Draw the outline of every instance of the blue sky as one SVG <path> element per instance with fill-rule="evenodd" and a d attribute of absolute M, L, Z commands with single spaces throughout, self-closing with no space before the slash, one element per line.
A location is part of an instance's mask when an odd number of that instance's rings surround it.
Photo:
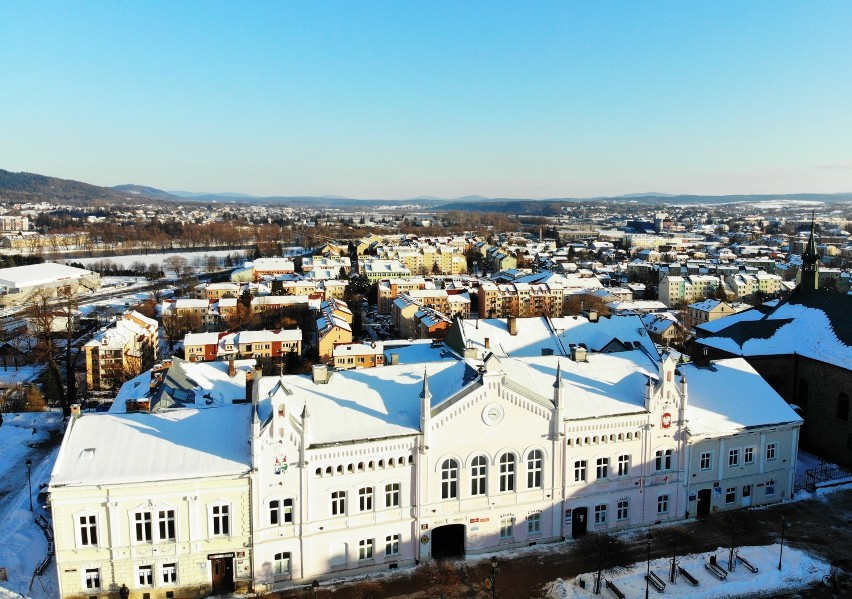
<path fill-rule="evenodd" d="M 365 198 L 404 198 L 417 196 L 584 197 L 652 191 L 696 194 L 852 192 L 852 2 L 353 2 L 39 2 L 0 0 L 0 168 L 40 173 L 105 185 L 136 183 L 171 190 L 243 192 L 260 195 L 340 195 Z"/>

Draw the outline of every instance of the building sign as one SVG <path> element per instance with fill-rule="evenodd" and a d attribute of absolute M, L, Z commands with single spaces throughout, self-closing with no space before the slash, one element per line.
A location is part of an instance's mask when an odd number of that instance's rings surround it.
<path fill-rule="evenodd" d="M 278 475 L 282 475 L 287 472 L 288 468 L 287 458 L 285 454 L 280 454 L 276 456 L 275 462 L 274 473 Z"/>
<path fill-rule="evenodd" d="M 661 421 L 661 425 L 663 429 L 667 429 L 671 427 L 672 421 L 672 415 L 668 412 L 662 413 Z"/>
<path fill-rule="evenodd" d="M 227 553 L 222 553 L 208 554 L 207 557 L 208 560 L 228 558 L 233 558 L 236 554 L 233 552 L 225 552 Z"/>

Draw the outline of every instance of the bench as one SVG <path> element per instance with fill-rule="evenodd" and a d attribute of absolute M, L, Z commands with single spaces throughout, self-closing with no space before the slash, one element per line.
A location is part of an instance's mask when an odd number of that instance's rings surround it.
<path fill-rule="evenodd" d="M 654 572 L 652 571 L 644 578 L 659 592 L 664 592 L 666 587 L 666 583 Z"/>
<path fill-rule="evenodd" d="M 618 599 L 625 599 L 626 595 L 610 580 L 605 580 L 605 586 L 615 594 Z"/>
<path fill-rule="evenodd" d="M 720 580 L 726 580 L 727 576 L 727 572 L 722 568 L 713 560 L 709 563 L 705 564 L 705 568 L 712 574 Z"/>
<path fill-rule="evenodd" d="M 753 573 L 758 573 L 758 567 L 753 566 L 748 560 L 743 557 L 739 555 L 737 555 L 737 560 L 741 562 L 747 569 Z"/>
<path fill-rule="evenodd" d="M 699 586 L 699 581 L 687 571 L 683 567 L 678 566 L 678 572 L 689 582 L 694 586 Z"/>

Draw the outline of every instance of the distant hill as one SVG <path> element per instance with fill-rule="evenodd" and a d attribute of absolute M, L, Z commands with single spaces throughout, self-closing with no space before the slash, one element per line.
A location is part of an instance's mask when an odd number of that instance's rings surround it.
<path fill-rule="evenodd" d="M 131 184 L 113 186 L 111 189 L 137 196 L 150 198 L 176 201 L 182 199 L 182 198 L 165 191 L 146 186 Z"/>
<path fill-rule="evenodd" d="M 96 186 L 76 181 L 22 172 L 16 173 L 0 169 L 0 200 L 16 202 L 34 202 L 49 201 L 74 204 L 79 203 L 91 204 L 99 201 L 106 202 L 122 201 L 127 197 L 124 193 L 108 188 Z"/>
<path fill-rule="evenodd" d="M 107 188 L 76 181 L 23 172 L 16 173 L 0 169 L 0 201 L 21 203 L 46 201 L 71 204 L 126 203 L 135 201 L 154 200 L 173 202 L 221 203 L 283 205 L 296 207 L 358 209 L 368 210 L 377 206 L 407 206 L 416 205 L 425 209 L 454 210 L 470 210 L 540 215 L 545 216 L 559 214 L 564 206 L 583 201 L 613 202 L 638 201 L 649 204 L 685 205 L 692 204 L 756 203 L 766 201 L 820 201 L 828 204 L 852 201 L 852 193 L 822 194 L 781 194 L 709 196 L 693 195 L 672 195 L 655 192 L 629 194 L 617 197 L 528 199 L 522 198 L 491 198 L 475 195 L 452 199 L 424 196 L 400 200 L 356 199 L 339 196 L 256 196 L 234 192 L 216 193 L 201 193 L 181 191 L 168 192 L 147 186 L 131 184 Z"/>

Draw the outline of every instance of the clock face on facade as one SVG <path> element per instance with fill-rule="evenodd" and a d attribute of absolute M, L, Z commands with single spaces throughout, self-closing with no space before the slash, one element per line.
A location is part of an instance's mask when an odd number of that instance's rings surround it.
<path fill-rule="evenodd" d="M 504 417 L 504 410 L 502 406 L 495 403 L 491 403 L 484 407 L 482 414 L 482 418 L 485 424 L 490 425 L 495 425 L 500 423 Z"/>

